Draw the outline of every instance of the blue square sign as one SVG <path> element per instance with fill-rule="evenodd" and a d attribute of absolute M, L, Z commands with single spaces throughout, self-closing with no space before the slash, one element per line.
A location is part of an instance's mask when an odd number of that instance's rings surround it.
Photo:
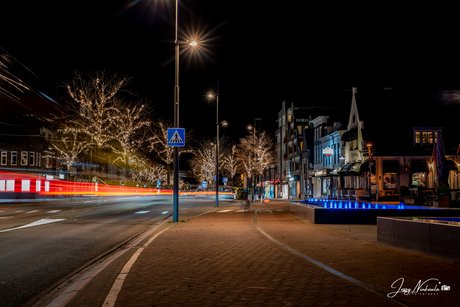
<path fill-rule="evenodd" d="M 185 129 L 181 128 L 168 128 L 167 131 L 167 137 L 168 143 L 167 145 L 171 147 L 184 147 L 185 145 Z"/>

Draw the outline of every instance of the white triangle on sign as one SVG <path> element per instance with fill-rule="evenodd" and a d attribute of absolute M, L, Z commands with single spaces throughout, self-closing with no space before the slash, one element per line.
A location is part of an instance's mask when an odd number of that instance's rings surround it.
<path fill-rule="evenodd" d="M 173 135 L 169 141 L 169 143 L 183 143 L 183 141 L 180 136 L 177 130 L 176 130 Z"/>

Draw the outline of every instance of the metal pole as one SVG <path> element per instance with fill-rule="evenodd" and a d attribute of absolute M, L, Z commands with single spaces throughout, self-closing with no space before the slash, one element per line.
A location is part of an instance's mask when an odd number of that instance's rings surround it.
<path fill-rule="evenodd" d="M 218 191 L 219 177 L 219 82 L 217 82 L 217 88 L 216 107 L 216 122 L 217 130 L 216 149 L 216 207 L 219 207 L 219 203 L 218 199 L 219 195 Z"/>
<path fill-rule="evenodd" d="M 177 128 L 179 127 L 179 52 L 178 29 L 178 24 L 179 14 L 178 10 L 179 0 L 176 0 L 176 7 L 175 30 L 175 79 L 174 102 L 174 127 Z M 174 150 L 173 171 L 174 175 L 173 198 L 173 222 L 178 222 L 179 196 L 178 198 L 179 182 L 179 160 L 178 147 L 175 147 Z"/>
<path fill-rule="evenodd" d="M 256 161 L 255 145 L 256 129 L 256 119 L 254 119 L 254 126 L 253 145 L 254 157 L 253 162 L 255 165 Z M 253 177 L 253 203 L 255 203 L 256 181 L 256 176 L 254 172 Z"/>

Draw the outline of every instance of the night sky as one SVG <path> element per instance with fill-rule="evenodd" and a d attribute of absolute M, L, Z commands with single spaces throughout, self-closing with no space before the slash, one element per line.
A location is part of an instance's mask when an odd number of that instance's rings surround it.
<path fill-rule="evenodd" d="M 301 106 L 322 105 L 351 105 L 351 86 L 378 94 L 388 88 L 406 93 L 436 92 L 435 106 L 458 103 L 458 89 L 460 85 L 460 64 L 457 45 L 459 28 L 454 7 L 440 7 L 432 3 L 410 7 L 381 2 L 362 6 L 329 2 L 280 1 L 276 2 L 258 1 L 239 2 L 223 0 L 182 0 L 180 7 L 180 21 L 181 39 L 198 32 L 203 40 L 200 55 L 193 57 L 185 53 L 181 57 L 180 87 L 181 91 L 181 125 L 194 130 L 198 138 L 215 136 L 215 106 L 206 102 L 204 98 L 206 91 L 220 83 L 220 119 L 229 121 L 229 126 L 223 132 L 235 140 L 245 135 L 247 125 L 262 117 L 264 129 L 274 133 L 277 114 L 283 101 Z M 63 81 L 71 79 L 75 70 L 85 73 L 102 70 L 134 77 L 130 87 L 139 94 L 132 99 L 145 99 L 153 103 L 155 116 L 173 119 L 174 62 L 174 0 L 141 1 L 32 1 L 26 0 L 0 4 L 0 45 L 52 87 L 61 86 Z M 416 106 L 420 101 L 405 99 L 404 103 L 406 107 Z"/>

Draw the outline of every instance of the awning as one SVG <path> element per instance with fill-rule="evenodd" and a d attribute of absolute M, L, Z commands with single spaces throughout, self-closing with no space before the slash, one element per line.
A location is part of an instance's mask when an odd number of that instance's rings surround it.
<path fill-rule="evenodd" d="M 348 172 L 352 166 L 353 164 L 354 163 L 349 163 L 351 164 L 348 164 L 344 166 L 340 169 L 338 173 L 341 175 L 346 176 L 350 176 Z"/>
<path fill-rule="evenodd" d="M 395 160 L 383 160 L 383 174 L 388 173 L 400 173 L 400 166 L 399 161 Z"/>
<path fill-rule="evenodd" d="M 349 130 L 343 134 L 341 140 L 347 142 L 352 141 L 358 138 L 358 128 L 354 128 Z"/>
<path fill-rule="evenodd" d="M 348 173 L 353 176 L 360 176 L 362 175 L 361 170 L 361 165 L 364 163 L 354 163 L 350 169 Z"/>
<path fill-rule="evenodd" d="M 429 169 L 428 164 L 426 160 L 412 160 L 411 163 L 411 173 L 419 173 L 417 172 L 425 173 L 429 173 Z"/>
<path fill-rule="evenodd" d="M 365 162 L 361 164 L 360 168 L 360 172 L 363 173 L 368 172 L 369 170 L 369 164 L 368 160 L 366 161 Z M 375 176 L 376 171 L 375 162 L 371 167 L 371 171 Z"/>
<path fill-rule="evenodd" d="M 346 165 L 345 165 L 339 173 L 340 175 L 347 176 L 361 176 L 362 174 L 361 169 L 360 171 L 361 165 L 364 163 L 351 163 Z"/>

